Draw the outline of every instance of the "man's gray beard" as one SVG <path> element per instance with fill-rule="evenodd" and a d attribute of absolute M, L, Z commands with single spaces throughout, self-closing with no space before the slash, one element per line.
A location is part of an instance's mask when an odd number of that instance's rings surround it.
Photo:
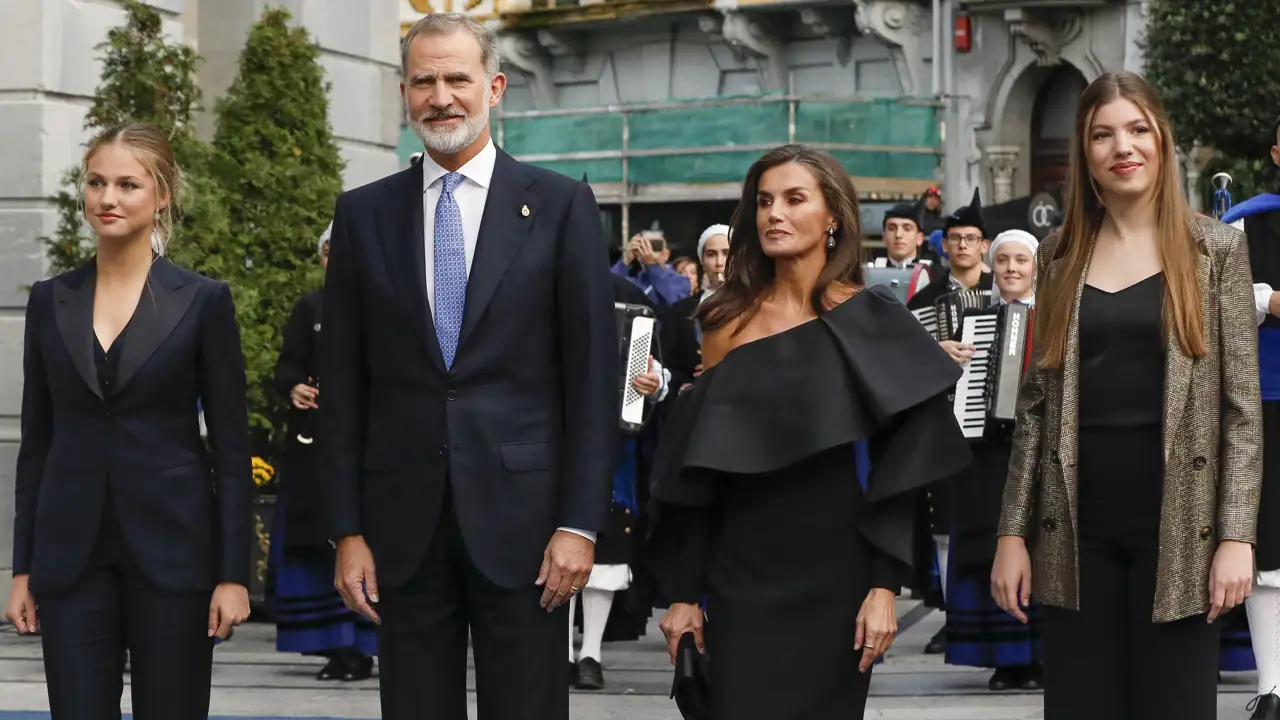
<path fill-rule="evenodd" d="M 455 129 L 447 132 L 437 132 L 430 129 L 426 120 L 419 119 L 413 123 L 414 130 L 427 149 L 446 155 L 456 154 L 474 143 L 487 126 L 489 122 L 490 111 L 486 100 L 479 117 L 463 116 L 461 125 Z"/>

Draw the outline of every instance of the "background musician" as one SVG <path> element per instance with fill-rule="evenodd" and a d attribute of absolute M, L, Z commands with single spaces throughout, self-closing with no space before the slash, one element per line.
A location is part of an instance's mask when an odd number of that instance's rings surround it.
<path fill-rule="evenodd" d="M 1271 522 L 1259 522 L 1255 547 L 1257 575 L 1254 591 L 1246 601 L 1249 630 L 1258 676 L 1258 696 L 1252 717 L 1256 720 L 1280 720 L 1280 523 L 1274 520 L 1280 516 L 1280 317 L 1280 292 L 1274 289 L 1280 287 L 1280 194 L 1264 193 L 1232 207 L 1221 219 L 1245 230 L 1254 287 L 1256 320 L 1259 325 L 1258 342 L 1262 405 L 1263 453 L 1262 486 L 1258 518 L 1267 518 Z M 1273 163 L 1280 166 L 1280 118 L 1273 127 L 1271 155 Z"/>
<path fill-rule="evenodd" d="M 715 292 L 723 282 L 729 247 L 729 226 L 715 223 L 704 230 L 697 242 L 697 254 L 702 267 L 704 289 L 674 303 L 661 324 L 659 335 L 664 357 L 676 388 L 680 388 L 692 382 L 701 368 L 701 334 L 693 317 L 700 303 Z"/>
<path fill-rule="evenodd" d="M 903 203 L 896 205 L 885 212 L 882 228 L 882 237 L 886 250 L 886 257 L 876 259 L 868 264 L 869 267 L 912 268 L 918 265 L 931 266 L 933 261 L 924 256 L 924 247 L 925 236 L 921 229 L 922 205 L 919 201 L 915 203 Z"/>
<path fill-rule="evenodd" d="M 377 654 L 376 628 L 372 622 L 347 608 L 332 582 L 335 554 L 322 527 L 322 494 L 318 481 L 319 472 L 315 417 L 320 399 L 318 376 L 318 349 L 322 323 L 323 290 L 318 289 L 301 296 L 286 325 L 274 376 L 276 391 L 290 402 L 286 434 L 287 442 L 276 499 L 276 515 L 270 547 L 276 578 L 276 649 L 281 652 L 323 656 L 329 659 L 316 676 L 318 680 L 360 681 L 373 676 L 373 656 Z M 328 267 L 330 225 L 321 236 L 317 246 L 322 267 Z M 300 437 L 314 440 L 307 444 Z"/>
<path fill-rule="evenodd" d="M 569 684 L 579 689 L 593 690 L 605 687 L 601 663 L 602 642 L 638 639 L 651 614 L 652 600 L 651 584 L 643 567 L 638 566 L 640 545 L 645 535 L 644 507 L 648 500 L 648 463 L 656 438 L 656 425 L 647 411 L 650 421 L 636 433 L 618 430 L 617 456 L 612 480 L 609 516 L 596 541 L 595 562 L 578 604 L 576 594 L 570 601 L 569 622 Z M 633 378 L 631 386 L 651 404 L 666 398 L 672 374 L 651 354 L 648 371 Z M 626 279 L 614 275 L 614 302 L 654 308 L 642 291 Z M 580 625 L 582 632 L 581 647 L 575 647 L 574 629 Z M 582 608 L 579 622 L 578 605 Z"/>
<path fill-rule="evenodd" d="M 990 590 L 990 572 L 996 549 L 996 534 L 1011 449 L 1012 424 L 1000 423 L 987 419 L 985 436 L 971 443 L 973 463 L 956 478 L 954 489 L 955 513 L 948 566 L 946 633 L 946 662 L 953 665 L 994 668 L 988 687 L 994 691 L 1041 688 L 1042 680 L 1042 653 L 1038 608 L 1028 608 L 1029 624 L 1022 624 L 1002 610 L 993 600 Z M 1012 230 L 999 234 L 991 243 L 989 255 L 997 289 L 996 303 L 1034 305 L 1035 259 L 1038 242 L 1032 234 L 1019 230 Z M 941 344 L 960 365 L 968 363 L 974 348 L 949 340 Z"/>
<path fill-rule="evenodd" d="M 997 603 L 1021 621 L 1031 593 L 1043 607 L 1046 720 L 1211 720 L 1217 713 L 1218 617 L 1250 595 L 1262 465 L 1259 377 L 1248 250 L 1242 232 L 1214 220 L 1193 216 L 1180 189 L 1175 142 L 1167 114 L 1151 87 L 1133 72 L 1104 73 L 1081 96 L 1071 143 L 1066 224 L 1040 246 L 1035 335 L 1028 378 L 1021 387 L 992 586 Z"/>
<path fill-rule="evenodd" d="M 992 275 L 983 269 L 983 256 L 989 250 L 979 192 L 975 189 L 970 205 L 960 209 L 945 219 L 943 231 L 943 247 L 950 260 L 950 273 L 937 272 L 932 282 L 909 299 L 908 308 L 914 310 L 929 307 L 949 292 L 967 289 L 991 290 L 993 282 Z M 929 532 L 918 537 L 915 588 L 924 591 L 925 606 L 943 608 L 946 584 L 948 549 L 952 512 L 950 499 L 952 479 L 946 479 L 934 484 L 922 493 L 919 527 Z M 945 651 L 945 627 L 927 645 L 925 652 L 935 654 Z M 935 564 L 938 569 L 938 592 L 930 592 L 933 583 L 928 573 Z"/>

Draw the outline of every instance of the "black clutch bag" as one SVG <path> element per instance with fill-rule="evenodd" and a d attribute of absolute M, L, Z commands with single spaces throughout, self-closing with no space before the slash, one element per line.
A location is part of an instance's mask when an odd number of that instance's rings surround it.
<path fill-rule="evenodd" d="M 674 677 L 671 694 L 684 720 L 711 720 L 711 692 L 709 670 L 709 660 L 707 655 L 699 652 L 693 632 L 686 632 L 682 636 L 678 644 Z"/>

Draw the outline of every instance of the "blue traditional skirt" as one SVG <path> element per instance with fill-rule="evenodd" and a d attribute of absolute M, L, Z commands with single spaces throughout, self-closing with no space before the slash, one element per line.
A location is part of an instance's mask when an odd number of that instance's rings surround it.
<path fill-rule="evenodd" d="M 1219 661 L 1219 670 L 1225 672 L 1256 671 L 1256 662 L 1252 647 L 1246 610 L 1244 606 L 1240 606 L 1220 617 L 1217 622 L 1220 626 Z"/>
<path fill-rule="evenodd" d="M 285 547 L 283 531 L 284 526 L 283 497 L 278 497 L 270 547 L 271 563 L 275 566 L 277 639 L 276 646 L 279 652 L 319 655 L 346 648 L 353 648 L 368 657 L 377 656 L 376 626 L 365 618 L 347 609 L 333 585 L 335 554 L 329 546 L 305 547 Z"/>
<path fill-rule="evenodd" d="M 963 574 L 954 570 L 948 572 L 945 663 L 952 665 L 1000 669 L 1043 664 L 1040 608 L 1033 603 L 1026 611 L 1029 622 L 1024 625 L 999 607 L 991 596 L 990 581 L 988 574 Z"/>

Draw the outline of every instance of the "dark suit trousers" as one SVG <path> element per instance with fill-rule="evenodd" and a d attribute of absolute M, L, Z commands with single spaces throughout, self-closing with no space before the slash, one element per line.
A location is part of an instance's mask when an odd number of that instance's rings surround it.
<path fill-rule="evenodd" d="M 115 532 L 114 514 L 108 508 L 94 558 L 85 574 L 66 592 L 36 595 L 52 720 L 119 720 L 123 683 L 123 665 L 126 647 L 130 656 L 133 717 L 137 720 L 205 720 L 208 716 L 212 666 L 213 640 L 206 635 L 211 591 L 175 593 L 158 588 L 141 575 Z"/>
<path fill-rule="evenodd" d="M 471 632 L 475 666 L 479 720 L 568 720 L 568 675 L 567 604 L 549 613 L 538 605 L 542 590 L 531 576 L 528 586 L 515 589 L 498 588 L 476 569 L 467 552 L 451 498 L 446 496 L 435 534 L 417 573 L 402 587 L 380 589 L 379 667 L 382 711 L 384 720 L 467 720 L 466 676 L 468 628 Z"/>

